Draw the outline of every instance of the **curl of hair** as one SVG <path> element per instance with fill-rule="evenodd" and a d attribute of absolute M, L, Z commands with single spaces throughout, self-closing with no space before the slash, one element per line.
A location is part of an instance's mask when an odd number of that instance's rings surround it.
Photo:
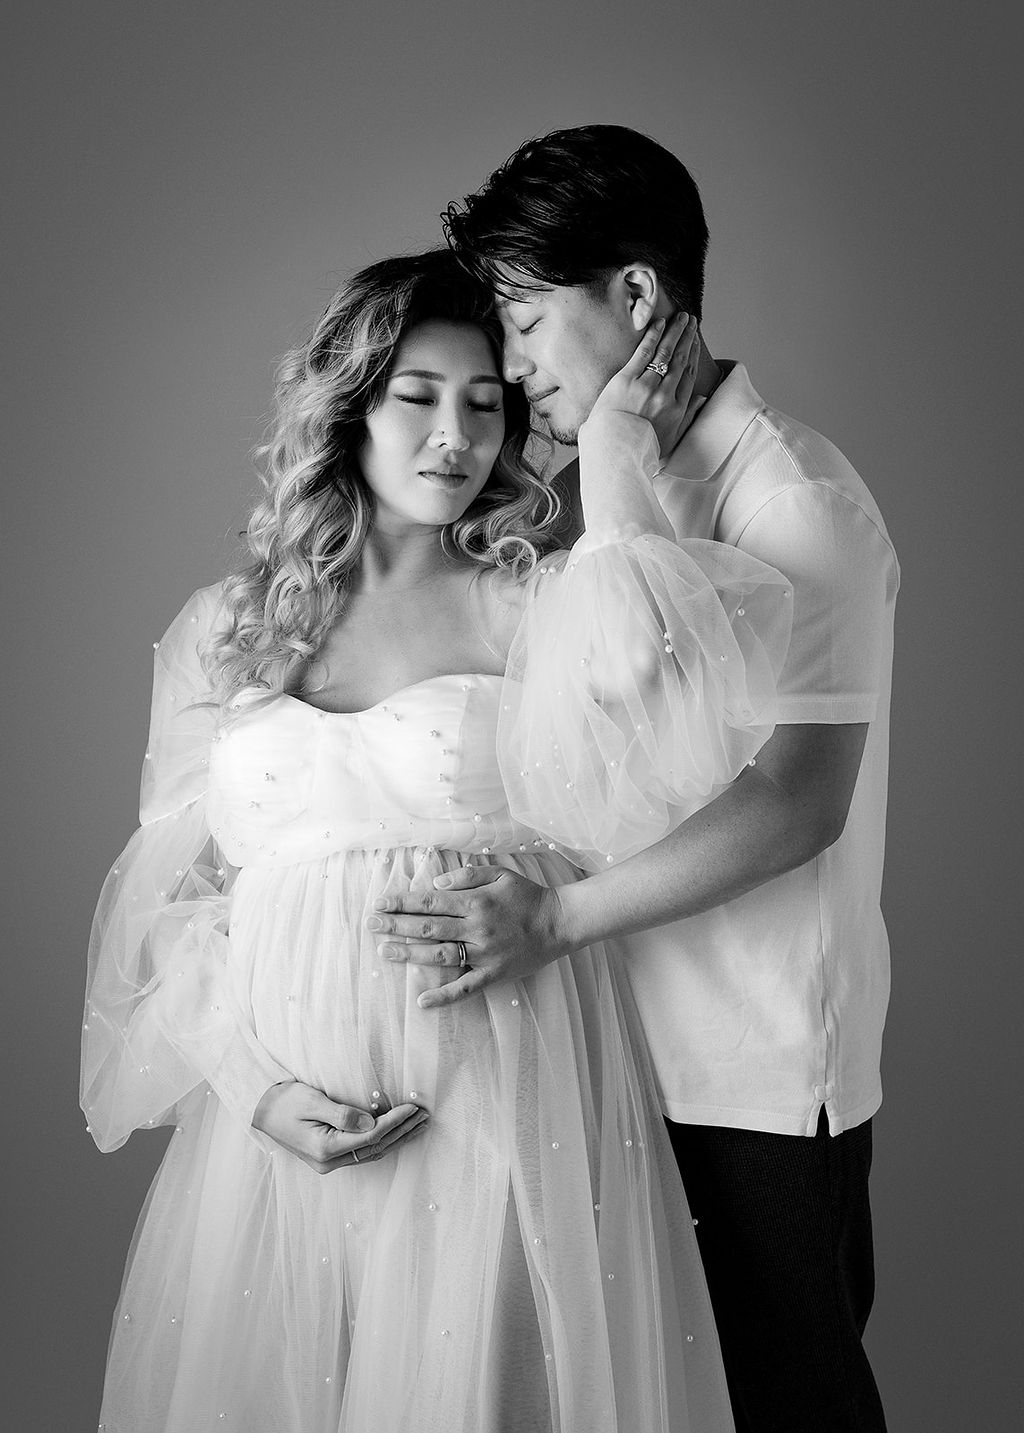
<path fill-rule="evenodd" d="M 264 490 L 251 515 L 246 534 L 248 561 L 223 582 L 224 620 L 203 656 L 215 698 L 223 706 L 243 689 L 258 688 L 265 700 L 295 689 L 339 615 L 373 521 L 375 500 L 361 473 L 357 457 L 365 434 L 364 420 L 382 396 L 399 343 L 412 327 L 433 318 L 475 324 L 487 335 L 500 373 L 501 331 L 488 289 L 470 277 L 448 250 L 438 249 L 420 255 L 383 260 L 359 272 L 335 295 L 307 341 L 285 355 L 278 367 L 274 407 L 266 440 L 254 452 Z M 504 383 L 505 437 L 490 477 L 465 514 L 442 530 L 443 549 L 485 566 L 505 567 L 522 576 L 553 546 L 560 501 L 525 455 L 531 434 L 528 404 L 519 386 Z"/>

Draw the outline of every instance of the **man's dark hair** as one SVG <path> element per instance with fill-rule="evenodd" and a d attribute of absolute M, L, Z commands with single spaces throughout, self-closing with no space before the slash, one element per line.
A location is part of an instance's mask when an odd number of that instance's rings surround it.
<path fill-rule="evenodd" d="M 466 266 L 500 292 L 515 296 L 503 270 L 514 267 L 539 284 L 604 288 L 611 270 L 637 260 L 652 265 L 673 304 L 700 319 L 708 233 L 698 189 L 688 170 L 676 157 L 647 136 L 621 126 L 594 125 L 556 131 L 523 144 L 486 182 L 479 192 L 449 206 L 442 218 L 449 244 Z"/>

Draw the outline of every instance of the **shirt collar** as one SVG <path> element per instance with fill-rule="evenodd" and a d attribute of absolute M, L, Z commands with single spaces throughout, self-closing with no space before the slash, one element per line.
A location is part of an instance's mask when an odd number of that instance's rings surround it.
<path fill-rule="evenodd" d="M 722 361 L 720 366 L 725 370 L 725 376 L 703 406 L 657 474 L 657 478 L 678 478 L 696 482 L 706 482 L 714 476 L 751 422 L 766 406 L 751 384 L 745 366 L 731 361 Z"/>

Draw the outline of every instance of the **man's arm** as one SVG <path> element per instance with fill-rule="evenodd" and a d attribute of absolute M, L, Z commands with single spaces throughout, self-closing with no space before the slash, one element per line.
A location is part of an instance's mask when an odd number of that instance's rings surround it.
<path fill-rule="evenodd" d="M 811 860 L 836 841 L 844 828 L 866 739 L 867 723 L 844 725 L 787 725 L 778 727 L 756 758 L 721 795 L 652 847 L 574 887 L 560 889 L 574 948 L 614 935 L 624 935 L 703 912 L 735 898 Z"/>
<path fill-rule="evenodd" d="M 401 896 L 377 906 L 384 956 L 392 960 L 455 966 L 459 963 L 458 941 L 464 942 L 470 969 L 458 978 L 419 997 L 423 1007 L 450 1004 L 497 981 L 524 978 L 560 956 L 596 942 L 674 921 L 718 906 L 814 858 L 838 838 L 845 825 L 867 733 L 867 723 L 850 724 L 792 724 L 778 727 L 756 758 L 724 792 L 656 844 L 616 866 L 572 885 L 548 888 L 496 866 L 471 866 L 435 880 L 448 888 L 406 898 L 417 914 L 403 914 Z"/>

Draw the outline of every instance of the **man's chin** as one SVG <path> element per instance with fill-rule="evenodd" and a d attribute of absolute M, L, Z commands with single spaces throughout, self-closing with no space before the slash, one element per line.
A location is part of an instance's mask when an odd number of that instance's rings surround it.
<path fill-rule="evenodd" d="M 534 416 L 540 419 L 549 436 L 556 442 L 565 446 L 576 446 L 578 441 L 578 432 L 583 420 L 582 417 L 576 419 L 571 425 L 564 415 L 552 414 L 541 414 L 534 411 Z"/>

